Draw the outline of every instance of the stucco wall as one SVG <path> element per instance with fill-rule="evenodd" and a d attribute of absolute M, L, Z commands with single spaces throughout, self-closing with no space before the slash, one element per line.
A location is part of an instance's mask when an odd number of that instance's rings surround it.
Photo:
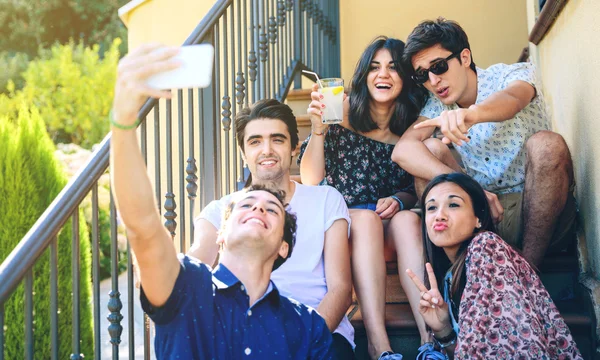
<path fill-rule="evenodd" d="M 362 0 L 340 0 L 341 13 L 340 28 L 341 35 L 342 75 L 346 82 L 349 82 L 359 57 L 366 46 L 379 34 L 398 38 L 404 41 L 412 29 L 421 21 L 427 19 L 434 19 L 439 16 L 458 21 L 468 34 L 476 65 L 483 67 L 499 62 L 513 63 L 517 60 L 522 50 L 527 44 L 527 29 L 526 4 L 521 0 L 504 0 L 500 1 L 486 0 L 455 0 L 451 1 L 443 0 L 411 1 L 385 0 L 374 1 Z"/>
<path fill-rule="evenodd" d="M 158 42 L 170 45 L 180 45 L 184 41 L 215 2 L 215 0 L 147 0 L 136 7 L 130 10 L 126 16 L 127 20 L 129 48 L 133 49 L 145 42 Z"/>
<path fill-rule="evenodd" d="M 570 0 L 567 4 L 546 36 L 537 47 L 537 55 L 532 58 L 538 65 L 543 83 L 543 91 L 552 116 L 554 129 L 565 137 L 573 156 L 577 186 L 577 197 L 581 213 L 582 226 L 587 244 L 589 267 L 588 271 L 592 271 L 596 279 L 600 279 L 600 224 L 598 220 L 600 204 L 600 173 L 600 99 L 598 88 L 600 81 L 600 42 L 598 35 L 600 24 L 598 17 L 600 13 L 600 2 L 596 0 Z M 529 9 L 534 9 L 534 0 L 528 0 Z M 531 24 L 533 17 L 529 16 Z"/>

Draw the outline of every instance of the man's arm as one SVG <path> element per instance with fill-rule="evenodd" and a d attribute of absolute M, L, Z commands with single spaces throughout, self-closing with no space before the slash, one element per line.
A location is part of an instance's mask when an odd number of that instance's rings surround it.
<path fill-rule="evenodd" d="M 170 236 L 162 224 L 154 199 L 154 195 L 139 146 L 135 129 L 125 130 L 113 126 L 111 144 L 111 175 L 112 189 L 118 210 L 127 230 L 129 242 L 136 256 L 140 272 L 141 281 L 148 301 L 155 306 L 162 306 L 169 298 L 179 272 L 180 265 Z M 157 45 L 145 45 L 133 51 L 119 62 L 113 109 L 113 121 L 125 127 L 130 126 L 135 123 L 138 111 L 147 97 L 170 97 L 170 92 L 153 90 L 145 85 L 145 80 L 151 75 L 175 68 L 179 65 L 170 59 L 177 53 L 178 49 L 161 47 Z"/>
<path fill-rule="evenodd" d="M 216 244 L 217 236 L 217 229 L 211 222 L 205 219 L 199 218 L 194 223 L 194 242 L 188 252 L 188 255 L 196 258 L 206 264 L 212 266 L 216 263 L 218 251 L 218 245 Z"/>
<path fill-rule="evenodd" d="M 348 222 L 344 219 L 337 219 L 329 228 L 325 233 L 324 256 L 324 263 L 327 288 L 327 292 L 317 309 L 318 313 L 324 318 L 328 328 L 332 332 L 337 328 L 342 319 L 352 302 L 352 284 L 348 238 Z"/>
<path fill-rule="evenodd" d="M 402 168 L 415 177 L 430 180 L 436 176 L 442 174 L 455 172 L 454 170 L 443 163 L 435 157 L 423 142 L 427 139 L 431 137 L 435 128 L 431 127 L 420 128 L 410 127 L 405 132 L 396 145 L 392 154 L 392 160 L 398 164 Z M 428 118 L 420 116 L 416 123 L 419 124 L 429 120 Z"/>
<path fill-rule="evenodd" d="M 478 123 L 495 122 L 501 122 L 514 118 L 514 116 L 528 105 L 536 95 L 535 87 L 525 81 L 519 80 L 515 80 L 508 84 L 506 88 L 491 95 L 479 104 L 475 104 L 464 110 L 464 108 L 442 112 L 442 114 L 436 118 L 421 122 L 414 127 L 417 129 L 429 128 L 434 129 L 438 126 L 445 137 L 441 140 L 448 145 L 451 141 L 458 145 L 462 145 L 462 141 L 468 142 L 470 140 L 466 136 L 469 128 Z"/>
<path fill-rule="evenodd" d="M 499 122 L 511 119 L 519 112 L 525 108 L 536 96 L 536 89 L 530 84 L 521 80 L 517 80 L 510 83 L 506 88 L 491 95 L 484 101 L 477 105 L 473 105 L 469 108 L 474 108 L 476 112 L 476 123 L 493 122 Z"/>

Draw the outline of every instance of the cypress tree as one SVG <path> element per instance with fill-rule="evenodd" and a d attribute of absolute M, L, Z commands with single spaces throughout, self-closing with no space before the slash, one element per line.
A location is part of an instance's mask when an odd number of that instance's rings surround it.
<path fill-rule="evenodd" d="M 40 113 L 36 108 L 23 105 L 16 119 L 12 119 L 6 116 L 0 119 L 0 262 L 4 260 L 63 188 L 67 182 L 64 171 L 54 156 L 55 147 L 47 133 Z M 71 219 L 58 235 L 58 296 L 59 358 L 68 359 L 71 353 L 72 320 Z M 50 278 L 49 249 L 46 249 L 33 267 L 34 305 L 34 347 L 36 359 L 50 359 Z M 88 357 L 93 356 L 93 343 L 91 287 L 91 253 L 89 235 L 83 214 L 80 210 L 79 224 L 80 246 L 80 325 L 81 353 Z M 24 287 L 21 283 L 5 305 L 5 359 L 23 359 L 25 346 L 24 307 Z"/>

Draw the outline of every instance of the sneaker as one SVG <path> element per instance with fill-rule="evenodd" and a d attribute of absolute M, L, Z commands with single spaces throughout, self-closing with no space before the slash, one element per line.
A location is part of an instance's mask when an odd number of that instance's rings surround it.
<path fill-rule="evenodd" d="M 419 353 L 416 358 L 416 360 L 446 360 L 449 358 L 444 354 L 435 349 L 433 343 L 428 342 L 424 344 L 418 348 Z"/>
<path fill-rule="evenodd" d="M 402 358 L 403 358 L 401 354 L 398 354 L 391 351 L 385 351 L 379 356 L 378 360 L 402 360 Z"/>

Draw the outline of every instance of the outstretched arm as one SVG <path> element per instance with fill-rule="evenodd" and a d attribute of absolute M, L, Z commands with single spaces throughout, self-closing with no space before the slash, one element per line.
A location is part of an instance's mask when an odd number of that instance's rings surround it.
<path fill-rule="evenodd" d="M 126 130 L 113 125 L 111 144 L 111 182 L 116 204 L 127 230 L 128 239 L 137 259 L 140 271 L 141 282 L 148 300 L 154 306 L 161 306 L 166 302 L 171 293 L 180 269 L 180 265 L 170 236 L 162 224 L 155 202 L 151 185 L 139 146 L 135 129 Z M 112 115 L 114 122 L 124 127 L 132 126 L 135 122 L 140 108 L 148 97 L 158 98 L 171 96 L 170 92 L 151 89 L 145 85 L 145 80 L 151 75 L 172 69 L 179 65 L 171 58 L 178 52 L 178 48 L 168 48 L 157 45 L 145 45 L 133 51 L 119 62 Z"/>
<path fill-rule="evenodd" d="M 432 128 L 432 130 L 439 127 L 444 135 L 443 142 L 447 144 L 452 142 L 458 145 L 469 141 L 466 135 L 469 128 L 478 123 L 495 122 L 501 122 L 514 118 L 514 116 L 528 105 L 536 95 L 536 91 L 534 86 L 523 80 L 517 80 L 508 84 L 506 88 L 491 95 L 479 104 L 472 105 L 467 108 L 462 108 L 443 112 L 439 117 L 421 122 L 413 127 L 416 129 Z"/>

